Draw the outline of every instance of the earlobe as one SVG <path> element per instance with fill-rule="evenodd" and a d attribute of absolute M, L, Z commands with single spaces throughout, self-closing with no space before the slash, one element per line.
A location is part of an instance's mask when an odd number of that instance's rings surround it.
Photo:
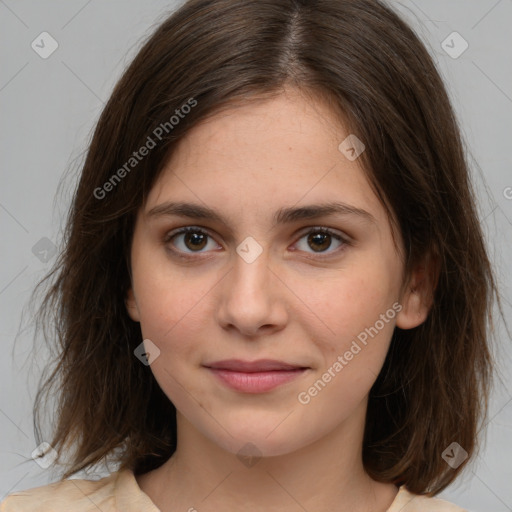
<path fill-rule="evenodd" d="M 413 288 L 405 293 L 401 303 L 402 307 L 396 318 L 396 326 L 402 329 L 411 329 L 420 325 L 425 321 L 430 310 L 429 304 L 426 303 L 424 296 L 415 289 Z"/>
<path fill-rule="evenodd" d="M 140 317 L 138 309 L 132 287 L 126 292 L 125 303 L 126 307 L 129 315 L 131 319 L 137 322 L 140 322 Z"/>

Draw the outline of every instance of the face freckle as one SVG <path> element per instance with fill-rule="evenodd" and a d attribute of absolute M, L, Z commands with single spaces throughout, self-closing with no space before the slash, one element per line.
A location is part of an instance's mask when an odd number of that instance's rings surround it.
<path fill-rule="evenodd" d="M 181 417 L 204 436 L 234 454 L 247 441 L 268 456 L 294 451 L 343 428 L 354 418 L 364 422 L 364 404 L 369 391 L 382 366 L 396 322 L 406 313 L 393 310 L 393 305 L 408 299 L 400 294 L 403 276 L 403 262 L 393 243 L 389 219 L 356 160 L 347 159 L 338 147 L 348 134 L 324 103 L 315 102 L 296 91 L 289 90 L 273 99 L 239 106 L 199 124 L 184 137 L 149 195 L 145 209 L 138 213 L 132 245 L 132 287 L 126 299 L 130 316 L 141 324 L 142 335 L 157 345 L 161 353 L 151 365 L 151 371 Z M 273 360 L 303 369 L 271 389 L 237 390 L 208 365 L 230 359 L 246 361 Z M 182 233 L 163 244 L 163 234 L 188 226 L 206 231 L 213 249 L 194 252 Z M 327 251 L 316 253 L 306 235 L 314 228 L 329 229 Z M 311 218 L 305 214 L 310 205 L 344 205 L 340 211 Z M 282 223 L 275 223 L 278 211 L 301 208 Z M 200 206 L 216 213 L 218 220 L 204 214 Z M 254 381 L 242 371 L 242 386 Z M 303 392 L 310 398 L 307 404 L 297 398 Z M 343 235 L 345 242 L 339 243 L 333 235 Z M 338 357 L 346 355 L 341 371 Z"/>

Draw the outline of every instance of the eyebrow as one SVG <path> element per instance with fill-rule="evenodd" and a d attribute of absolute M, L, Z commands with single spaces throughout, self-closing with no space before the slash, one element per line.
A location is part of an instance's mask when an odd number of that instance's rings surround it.
<path fill-rule="evenodd" d="M 336 215 L 347 215 L 356 216 L 374 224 L 377 224 L 375 217 L 367 211 L 341 202 L 330 202 L 323 204 L 315 204 L 299 207 L 292 207 L 282 208 L 276 211 L 273 218 L 273 227 L 279 224 L 285 224 L 305 220 L 310 220 L 322 217 Z M 148 218 L 152 218 L 166 216 L 178 216 L 197 220 L 206 219 L 229 225 L 229 222 L 219 213 L 213 209 L 202 205 L 183 202 L 165 202 L 150 209 L 147 213 Z"/>

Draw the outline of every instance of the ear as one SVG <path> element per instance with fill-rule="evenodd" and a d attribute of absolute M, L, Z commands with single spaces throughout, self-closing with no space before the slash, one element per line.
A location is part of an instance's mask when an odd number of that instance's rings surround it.
<path fill-rule="evenodd" d="M 427 318 L 433 303 L 433 299 L 435 290 L 439 276 L 439 269 L 438 260 L 436 257 L 429 255 L 413 269 L 406 284 L 403 289 L 401 300 L 399 301 L 402 307 L 396 318 L 396 326 L 402 329 L 411 329 L 422 324 Z"/>
<path fill-rule="evenodd" d="M 140 317 L 134 294 L 132 288 L 128 288 L 130 289 L 126 292 L 125 303 L 128 313 L 131 319 L 137 322 L 140 322 Z"/>

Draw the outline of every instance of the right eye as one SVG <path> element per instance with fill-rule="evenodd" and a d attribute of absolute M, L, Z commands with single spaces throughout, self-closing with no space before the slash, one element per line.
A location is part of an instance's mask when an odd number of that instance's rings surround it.
<path fill-rule="evenodd" d="M 167 244 L 172 246 L 171 250 L 181 257 L 190 258 L 193 253 L 201 254 L 208 251 L 203 251 L 203 249 L 208 248 L 209 240 L 207 239 L 214 240 L 207 232 L 200 228 L 192 226 L 188 226 L 173 231 L 167 234 L 164 241 Z M 219 248 L 219 246 L 212 241 L 210 249 Z"/>

